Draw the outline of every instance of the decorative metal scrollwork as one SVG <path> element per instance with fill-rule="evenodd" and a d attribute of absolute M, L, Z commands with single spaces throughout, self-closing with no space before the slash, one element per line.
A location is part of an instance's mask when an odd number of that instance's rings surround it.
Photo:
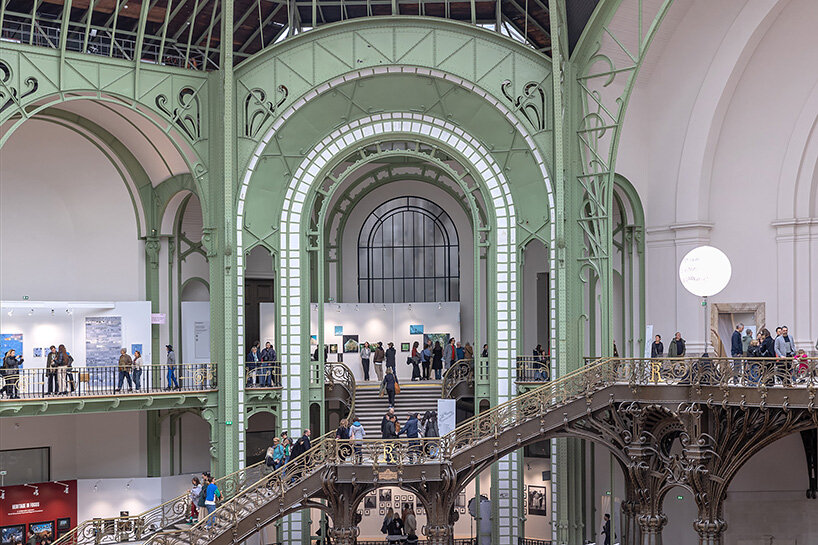
<path fill-rule="evenodd" d="M 10 66 L 5 61 L 0 61 L 0 114 L 13 104 L 36 92 L 39 86 L 38 80 L 31 75 L 24 80 L 25 88 L 21 95 L 19 90 L 11 85 L 12 71 Z"/>
<path fill-rule="evenodd" d="M 547 125 L 547 109 L 545 97 L 545 93 L 540 84 L 536 82 L 528 82 L 523 87 L 522 94 L 515 97 L 508 91 L 513 83 L 509 80 L 504 80 L 501 86 L 502 93 L 513 105 L 515 110 L 519 111 L 529 122 L 536 130 L 545 130 Z"/>
<path fill-rule="evenodd" d="M 271 101 L 267 101 L 267 94 L 263 89 L 255 88 L 250 90 L 244 100 L 244 135 L 248 137 L 253 138 L 281 105 L 285 102 L 288 96 L 288 88 L 283 85 L 279 85 L 276 90 L 279 97 L 275 102 Z"/>
<path fill-rule="evenodd" d="M 156 96 L 155 102 L 158 108 L 164 113 L 189 137 L 195 141 L 200 139 L 201 133 L 200 105 L 198 95 L 198 91 L 190 87 L 183 87 L 178 94 L 178 107 L 171 109 L 167 95 L 161 94 Z"/>

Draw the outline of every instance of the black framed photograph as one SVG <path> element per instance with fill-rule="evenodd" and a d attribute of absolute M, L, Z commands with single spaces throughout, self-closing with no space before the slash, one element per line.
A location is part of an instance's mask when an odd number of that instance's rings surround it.
<path fill-rule="evenodd" d="M 410 343 L 406 342 L 402 342 L 400 345 L 401 352 L 409 352 L 410 350 Z"/>
<path fill-rule="evenodd" d="M 13 545 L 22 544 L 26 541 L 25 527 L 24 523 L 17 525 L 12 525 L 0 527 L 0 545 Z"/>
<path fill-rule="evenodd" d="M 391 503 L 392 499 L 392 493 L 391 489 L 383 489 L 379 491 L 379 501 L 382 503 Z"/>
<path fill-rule="evenodd" d="M 337 354 L 338 352 L 338 344 L 330 344 L 329 347 L 329 353 L 332 354 Z"/>
<path fill-rule="evenodd" d="M 546 495 L 546 488 L 538 486 L 528 486 L 527 497 L 527 503 L 528 511 L 529 515 L 547 516 Z"/>
<path fill-rule="evenodd" d="M 376 507 L 376 496 L 374 495 L 368 495 L 370 496 L 365 496 L 364 501 L 364 509 L 368 510 L 377 508 Z"/>
<path fill-rule="evenodd" d="M 56 536 L 58 540 L 62 535 L 63 535 L 69 532 L 71 528 L 71 518 L 58 518 L 57 521 L 57 531 Z"/>

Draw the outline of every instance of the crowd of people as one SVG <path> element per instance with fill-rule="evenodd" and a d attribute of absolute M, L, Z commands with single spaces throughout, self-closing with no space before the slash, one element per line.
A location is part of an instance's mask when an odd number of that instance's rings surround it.
<path fill-rule="evenodd" d="M 47 395 L 66 395 L 76 390 L 76 384 L 74 374 L 72 370 L 74 360 L 63 343 L 58 346 L 51 345 L 46 356 L 46 369 Z M 5 382 L 1 394 L 10 399 L 19 399 L 20 370 L 24 361 L 22 354 L 18 355 L 14 349 L 10 349 L 4 354 L 2 366 L 0 372 Z"/>
<path fill-rule="evenodd" d="M 431 380 L 433 373 L 435 380 L 440 380 L 444 369 L 448 369 L 455 363 L 462 360 L 467 361 L 473 361 L 474 355 L 474 350 L 470 343 L 461 344 L 452 337 L 445 348 L 439 341 L 426 341 L 422 349 L 418 340 L 412 344 L 410 356 L 407 357 L 406 364 L 412 366 L 411 381 Z M 393 375 L 397 375 L 396 367 L 397 351 L 392 342 L 388 342 L 385 350 L 383 342 L 377 342 L 374 346 L 365 341 L 360 349 L 360 355 L 364 381 L 370 381 L 370 364 L 374 367 L 378 382 L 383 382 L 391 369 Z M 486 344 L 484 351 L 487 357 L 488 348 Z"/>
<path fill-rule="evenodd" d="M 404 542 L 408 544 L 418 543 L 417 528 L 417 520 L 413 510 L 410 504 L 404 503 L 400 513 L 396 513 L 393 508 L 389 508 L 384 518 L 381 528 L 381 533 L 386 534 L 388 542 Z"/>
<path fill-rule="evenodd" d="M 206 519 L 209 513 L 214 512 L 223 498 L 222 493 L 218 486 L 214 477 L 209 472 L 203 472 L 200 477 L 192 477 L 191 487 L 189 491 L 190 507 L 188 522 L 192 524 Z M 206 521 L 206 527 L 211 527 L 213 523 L 212 517 Z"/>
<path fill-rule="evenodd" d="M 271 342 L 266 342 L 265 347 L 262 349 L 260 345 L 260 341 L 255 341 L 246 357 L 245 372 L 247 387 L 267 387 L 280 386 L 280 378 L 278 373 L 277 354 Z"/>

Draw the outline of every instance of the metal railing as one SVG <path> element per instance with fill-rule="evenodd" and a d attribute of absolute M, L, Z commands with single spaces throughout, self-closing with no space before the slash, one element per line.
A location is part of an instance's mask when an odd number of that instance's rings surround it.
<path fill-rule="evenodd" d="M 120 373 L 118 365 L 92 366 L 81 367 L 31 368 L 25 367 L 13 369 L 5 368 L 0 369 L 0 399 L 31 399 L 99 396 L 131 394 L 148 394 L 159 393 L 170 390 L 186 392 L 212 390 L 217 387 L 216 376 L 216 363 L 201 363 L 199 364 L 178 364 L 171 366 L 165 364 L 151 365 L 143 365 L 138 369 L 132 369 L 125 374 Z M 174 381 L 170 380 L 169 373 L 172 368 Z"/>
<path fill-rule="evenodd" d="M 337 388 L 344 389 L 349 400 L 348 407 L 348 415 L 354 414 L 356 383 L 353 372 L 344 364 L 340 362 L 326 362 L 324 366 L 324 380 L 325 388 L 331 391 Z"/>
<path fill-rule="evenodd" d="M 543 382 L 550 380 L 551 372 L 550 365 L 551 363 L 550 356 L 535 356 L 518 356 L 516 363 L 516 381 L 520 383 Z"/>
<path fill-rule="evenodd" d="M 261 362 L 257 363 L 249 362 L 245 362 L 245 368 L 246 388 L 281 388 L 281 362 Z"/>
<path fill-rule="evenodd" d="M 143 540 L 173 524 L 179 523 L 191 515 L 191 499 L 188 490 L 184 494 L 140 514 L 126 517 L 97 518 L 84 521 L 56 541 L 52 545 L 101 545 Z M 217 479 L 216 483 L 225 498 L 232 497 L 248 484 L 257 481 L 270 470 L 262 461 L 246 468 Z"/>
<path fill-rule="evenodd" d="M 441 389 L 441 397 L 445 399 L 451 397 L 452 393 L 461 385 L 465 383 L 467 387 L 473 389 L 475 377 L 474 363 L 474 359 L 462 359 L 455 362 L 451 367 L 446 370 L 442 380 Z"/>

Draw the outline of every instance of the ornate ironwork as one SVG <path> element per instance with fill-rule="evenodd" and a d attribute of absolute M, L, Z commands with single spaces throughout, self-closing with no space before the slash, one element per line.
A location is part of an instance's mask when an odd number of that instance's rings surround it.
<path fill-rule="evenodd" d="M 441 397 L 445 399 L 452 397 L 452 394 L 461 386 L 465 385 L 467 389 L 473 391 L 474 385 L 474 359 L 463 359 L 456 362 L 446 371 L 443 377 L 441 388 Z"/>
<path fill-rule="evenodd" d="M 262 88 L 254 88 L 249 90 L 244 100 L 244 135 L 251 138 L 255 137 L 263 125 L 274 115 L 276 111 L 286 100 L 289 93 L 288 88 L 284 85 L 280 85 L 276 88 L 276 92 L 279 97 L 275 102 L 271 101 L 267 101 L 267 94 Z"/>
<path fill-rule="evenodd" d="M 200 139 L 201 133 L 200 104 L 197 90 L 189 86 L 185 86 L 179 91 L 177 101 L 178 106 L 172 109 L 167 96 L 163 94 L 157 95 L 155 99 L 156 106 L 176 124 L 191 140 L 196 141 Z"/>
<path fill-rule="evenodd" d="M 535 356 L 517 356 L 517 370 L 516 379 L 518 383 L 536 383 L 550 380 L 551 374 L 550 356 Z"/>
<path fill-rule="evenodd" d="M 516 111 L 520 112 L 536 130 L 545 130 L 547 126 L 547 109 L 545 92 L 540 83 L 531 81 L 524 84 L 521 95 L 514 96 L 510 89 L 512 85 L 511 80 L 505 79 L 501 85 L 501 90 L 503 94 L 511 103 Z"/>
<path fill-rule="evenodd" d="M 356 382 L 353 373 L 347 366 L 340 362 L 326 362 L 324 366 L 324 381 L 325 387 L 330 393 L 337 388 L 341 388 L 345 391 L 347 399 L 346 404 L 348 408 L 348 414 L 353 414 L 355 401 Z"/>
<path fill-rule="evenodd" d="M 13 104 L 17 103 L 26 97 L 36 92 L 39 86 L 37 78 L 30 76 L 24 79 L 24 83 L 26 87 L 20 94 L 21 90 L 13 87 L 11 83 L 12 75 L 12 68 L 5 62 L 0 59 L 0 114 Z"/>

